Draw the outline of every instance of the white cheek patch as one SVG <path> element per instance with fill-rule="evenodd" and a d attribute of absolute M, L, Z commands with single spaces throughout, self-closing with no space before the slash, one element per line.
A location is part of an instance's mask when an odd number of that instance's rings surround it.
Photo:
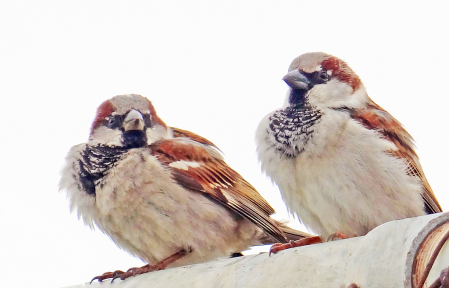
<path fill-rule="evenodd" d="M 327 73 L 330 77 L 332 74 L 332 70 L 328 70 Z"/>
<path fill-rule="evenodd" d="M 90 141 L 96 142 L 109 145 L 121 145 L 122 133 L 119 129 L 111 129 L 102 125 L 94 130 L 89 140 Z"/>
<path fill-rule="evenodd" d="M 186 161 L 181 160 L 179 161 L 173 162 L 169 164 L 170 167 L 179 169 L 187 171 L 189 167 L 196 168 L 200 167 L 200 164 L 196 162 Z"/>
<path fill-rule="evenodd" d="M 161 139 L 169 139 L 173 138 L 171 131 L 167 130 L 164 126 L 158 125 L 153 126 L 155 127 L 149 128 L 147 129 L 146 133 L 147 137 L 147 141 L 148 145 L 157 141 Z"/>

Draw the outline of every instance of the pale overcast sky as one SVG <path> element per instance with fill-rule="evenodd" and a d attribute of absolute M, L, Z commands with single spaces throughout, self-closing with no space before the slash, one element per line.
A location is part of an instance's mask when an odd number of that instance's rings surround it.
<path fill-rule="evenodd" d="M 3 114 L 1 142 L 0 265 L 2 287 L 61 287 L 85 282 L 103 272 L 139 266 L 143 263 L 119 249 L 102 232 L 90 230 L 69 211 L 65 193 L 58 193 L 59 172 L 70 147 L 86 141 L 96 108 L 102 101 L 119 94 L 138 93 L 152 100 L 160 116 L 168 125 L 190 130 L 207 138 L 221 148 L 229 164 L 255 186 L 278 212 L 277 219 L 289 219 L 277 188 L 261 173 L 255 152 L 254 136 L 257 125 L 264 115 L 282 105 L 287 88 L 282 79 L 292 59 L 305 52 L 320 51 L 332 54 L 346 61 L 362 79 L 371 98 L 402 122 L 415 139 L 425 173 L 444 210 L 449 209 L 448 187 L 445 183 L 449 160 L 447 123 L 449 96 L 447 89 L 449 60 L 448 50 L 449 1 L 370 1 L 286 1 L 93 1 L 17 1 L 1 0 L 0 5 L 0 94 Z"/>

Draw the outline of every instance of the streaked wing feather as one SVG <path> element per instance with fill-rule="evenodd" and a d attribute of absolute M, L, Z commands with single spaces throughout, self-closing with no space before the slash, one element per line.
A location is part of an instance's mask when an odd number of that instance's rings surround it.
<path fill-rule="evenodd" d="M 418 178 L 424 187 L 422 196 L 425 203 L 425 208 L 428 213 L 435 213 L 442 212 L 442 209 L 435 196 L 425 176 L 414 148 L 413 138 L 411 136 L 395 118 L 382 108 L 371 100 L 371 102 L 366 109 L 360 110 L 350 110 L 352 118 L 358 121 L 367 128 L 376 130 L 384 137 L 394 143 L 397 148 L 397 151 L 390 151 L 391 154 L 398 158 L 405 160 L 408 166 L 408 174 Z"/>
<path fill-rule="evenodd" d="M 185 130 L 179 128 L 171 127 L 171 129 L 173 132 L 173 136 L 176 138 L 184 137 L 200 143 L 203 144 L 211 146 L 219 150 L 220 152 L 220 149 L 213 143 L 205 138 L 198 135 L 192 132 Z"/>
<path fill-rule="evenodd" d="M 181 138 L 175 138 L 154 143 L 150 147 L 152 154 L 158 158 L 160 162 L 166 165 L 172 171 L 173 177 L 179 184 L 189 189 L 203 193 L 212 198 L 233 211 L 246 218 L 261 228 L 269 235 L 280 242 L 286 242 L 285 236 L 280 229 L 269 215 L 273 214 L 274 210 L 258 192 L 236 172 L 229 167 L 223 160 L 213 157 L 201 144 Z M 187 167 L 187 169 L 182 169 L 175 165 L 177 161 L 184 161 L 196 163 Z"/>

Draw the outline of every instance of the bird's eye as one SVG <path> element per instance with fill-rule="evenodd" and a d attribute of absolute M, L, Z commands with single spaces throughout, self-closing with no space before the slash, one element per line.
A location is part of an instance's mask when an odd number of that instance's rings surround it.
<path fill-rule="evenodd" d="M 329 77 L 328 73 L 326 72 L 328 71 L 322 70 L 319 74 L 319 78 L 324 81 L 327 81 Z"/>
<path fill-rule="evenodd" d="M 118 120 L 117 117 L 111 116 L 107 118 L 107 121 L 106 126 L 112 129 L 114 129 L 118 127 L 120 125 Z"/>

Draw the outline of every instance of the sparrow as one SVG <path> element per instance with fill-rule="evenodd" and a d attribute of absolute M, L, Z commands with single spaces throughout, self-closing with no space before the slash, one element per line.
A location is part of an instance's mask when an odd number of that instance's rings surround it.
<path fill-rule="evenodd" d="M 119 270 L 94 277 L 100 281 L 109 278 L 126 278 L 151 271 L 212 260 L 221 257 L 238 256 L 240 252 L 252 246 L 277 242 L 286 243 L 287 239 L 300 239 L 311 235 L 290 228 L 270 217 L 275 211 L 257 191 L 235 171 L 224 162 L 222 154 L 212 142 L 191 132 L 167 126 L 157 114 L 151 101 L 139 95 L 118 95 L 102 103 L 99 107 L 92 125 L 88 142 L 73 146 L 68 153 L 60 182 L 60 189 L 65 190 L 69 198 L 71 210 L 75 210 L 86 225 L 92 228 L 96 226 L 113 240 L 121 248 L 149 264 L 139 268 L 132 268 L 125 272 Z"/>
<path fill-rule="evenodd" d="M 257 152 L 262 170 L 278 187 L 289 211 L 298 218 L 311 231 L 320 236 L 324 240 L 364 235 L 377 226 L 389 221 L 439 212 L 442 210 L 425 176 L 417 155 L 412 137 L 397 120 L 368 97 L 366 90 L 360 79 L 346 63 L 338 58 L 321 52 L 303 54 L 292 61 L 287 74 L 283 78 L 289 87 L 284 105 L 264 117 L 257 128 L 256 136 Z M 272 252 L 277 252 L 279 247 L 273 247 Z M 289 244 L 280 247 L 288 248 Z"/>

